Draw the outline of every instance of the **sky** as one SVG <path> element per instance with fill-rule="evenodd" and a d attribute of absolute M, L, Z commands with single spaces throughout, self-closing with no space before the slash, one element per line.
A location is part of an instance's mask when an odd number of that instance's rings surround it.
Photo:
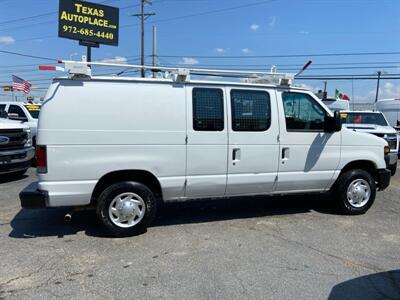
<path fill-rule="evenodd" d="M 347 75 L 376 74 L 379 70 L 386 74 L 400 74 L 400 40 L 397 36 L 400 32 L 400 0 L 170 0 L 153 0 L 153 5 L 146 5 L 146 11 L 157 13 L 146 21 L 146 63 L 151 63 L 152 38 L 151 29 L 153 25 L 157 26 L 158 64 L 163 65 L 178 65 L 194 67 L 252 69 L 269 71 L 272 65 L 276 65 L 279 72 L 295 72 L 310 59 L 314 62 L 303 75 Z M 0 0 L 0 50 L 58 59 L 79 59 L 87 51 L 75 41 L 58 37 L 58 0 Z M 129 15 L 140 11 L 139 0 L 91 0 L 120 8 L 120 32 L 118 47 L 102 45 L 92 51 L 92 59 L 119 62 L 139 63 L 140 47 L 140 32 L 139 19 Z M 55 73 L 38 71 L 37 65 L 53 63 L 49 61 L 23 57 L 0 52 L 0 86 L 10 84 L 12 73 L 33 83 L 32 96 L 43 96 Z M 329 95 L 334 96 L 335 88 L 348 95 L 356 102 L 371 102 L 375 99 L 376 80 L 353 80 L 337 81 L 329 80 L 327 84 Z M 400 80 L 395 79 L 381 81 L 380 98 L 400 98 Z M 297 80 L 296 84 L 306 86 L 313 90 L 323 89 L 323 80 Z M 0 90 L 0 100 L 12 99 L 11 94 Z M 350 53 L 392 53 L 372 55 L 335 55 Z M 302 55 L 298 57 L 277 57 L 288 55 Z M 320 56 L 320 54 L 336 54 L 331 56 Z"/>

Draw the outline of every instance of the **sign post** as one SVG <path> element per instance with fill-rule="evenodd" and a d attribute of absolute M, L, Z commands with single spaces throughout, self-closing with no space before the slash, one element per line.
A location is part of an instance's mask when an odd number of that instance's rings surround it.
<path fill-rule="evenodd" d="M 100 44 L 115 46 L 118 46 L 119 30 L 119 8 L 94 3 L 86 2 L 78 0 L 59 0 L 59 18 L 58 37 L 78 40 L 80 45 L 87 47 L 87 61 L 91 62 L 91 48 L 98 48 Z"/>

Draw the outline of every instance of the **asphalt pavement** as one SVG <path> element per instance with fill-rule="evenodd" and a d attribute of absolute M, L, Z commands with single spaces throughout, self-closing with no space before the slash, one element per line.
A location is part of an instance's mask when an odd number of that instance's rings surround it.
<path fill-rule="evenodd" d="M 261 197 L 167 204 L 153 226 L 144 234 L 129 238 L 111 238 L 104 235 L 93 213 L 89 211 L 76 212 L 68 224 L 63 219 L 66 209 L 21 210 L 18 198 L 19 191 L 35 179 L 34 171 L 30 170 L 24 178 L 0 181 L 0 299 L 133 299 L 372 299 L 400 299 L 400 169 L 387 190 L 378 194 L 374 205 L 367 214 L 360 216 L 340 216 L 325 196 L 281 197 Z"/>

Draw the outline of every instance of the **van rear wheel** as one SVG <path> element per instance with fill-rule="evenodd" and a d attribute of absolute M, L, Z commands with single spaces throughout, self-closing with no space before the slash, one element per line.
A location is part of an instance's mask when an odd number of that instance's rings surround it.
<path fill-rule="evenodd" d="M 97 216 L 108 232 L 113 236 L 119 237 L 136 235 L 145 232 L 147 228 L 155 218 L 156 210 L 156 200 L 151 190 L 141 183 L 125 181 L 113 184 L 104 190 L 98 199 L 97 212 Z"/>
<path fill-rule="evenodd" d="M 374 179 L 370 173 L 360 169 L 348 170 L 340 176 L 333 190 L 333 195 L 335 198 L 342 213 L 352 215 L 365 214 L 372 205 L 375 199 L 376 193 L 376 185 Z"/>

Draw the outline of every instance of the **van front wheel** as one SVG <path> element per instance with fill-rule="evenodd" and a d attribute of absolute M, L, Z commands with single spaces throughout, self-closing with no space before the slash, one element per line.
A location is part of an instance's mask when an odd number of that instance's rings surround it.
<path fill-rule="evenodd" d="M 338 203 L 340 210 L 345 214 L 352 215 L 365 214 L 372 205 L 375 199 L 376 193 L 376 185 L 374 179 L 370 173 L 360 169 L 353 169 L 355 170 L 350 170 L 344 173 L 339 177 L 337 182 L 333 191 L 333 196 Z"/>
<path fill-rule="evenodd" d="M 98 199 L 97 212 L 97 216 L 108 232 L 113 236 L 121 237 L 122 236 L 130 236 L 139 234 L 145 232 L 148 225 L 150 225 L 154 218 L 156 213 L 156 201 L 152 192 L 144 185 L 140 183 L 127 181 L 113 184 L 104 190 Z"/>

